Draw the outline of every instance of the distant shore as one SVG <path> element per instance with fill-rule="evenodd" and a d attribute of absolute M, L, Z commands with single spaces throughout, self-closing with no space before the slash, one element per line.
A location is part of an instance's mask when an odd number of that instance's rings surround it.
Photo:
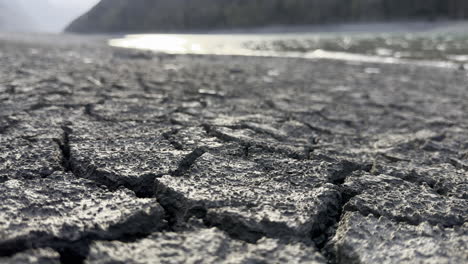
<path fill-rule="evenodd" d="M 463 33 L 467 31 L 468 27 L 468 20 L 440 20 L 436 21 L 414 20 L 407 21 L 381 22 L 338 23 L 328 24 L 302 25 L 275 25 L 258 27 L 221 29 L 187 30 L 157 31 L 125 32 L 127 31 L 108 33 L 114 35 L 141 34 L 269 34 L 312 33 L 397 33 L 436 32 L 444 32 Z M 103 33 L 86 33 L 86 35 L 100 35 Z"/>
<path fill-rule="evenodd" d="M 250 34 L 291 33 L 375 33 L 403 33 L 407 32 L 411 33 L 418 32 L 444 32 L 463 33 L 468 31 L 468 21 L 462 21 L 444 20 L 429 22 L 431 21 L 426 21 L 418 20 L 416 21 L 379 22 L 344 23 L 311 25 L 300 25 L 296 26 L 292 25 L 277 25 L 262 27 L 214 30 L 194 31 L 178 31 L 172 33 L 193 33 L 224 34 Z M 161 33 L 171 33 L 169 32 L 158 32 Z"/>

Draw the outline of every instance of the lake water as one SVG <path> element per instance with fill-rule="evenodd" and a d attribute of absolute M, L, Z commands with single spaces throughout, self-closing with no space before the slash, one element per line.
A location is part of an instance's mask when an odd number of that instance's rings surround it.
<path fill-rule="evenodd" d="M 406 32 L 402 29 L 387 33 L 379 33 L 378 31 L 338 32 L 331 33 L 325 32 L 275 33 L 265 33 L 205 34 L 146 34 L 128 35 L 122 38 L 112 39 L 108 42 L 112 46 L 148 50 L 164 53 L 175 54 L 199 54 L 253 56 L 288 57 L 312 59 L 326 59 L 376 63 L 409 64 L 414 64 L 426 66 L 458 68 L 468 62 L 468 34 L 463 30 L 454 31 L 444 30 L 415 30 L 411 32 Z"/>

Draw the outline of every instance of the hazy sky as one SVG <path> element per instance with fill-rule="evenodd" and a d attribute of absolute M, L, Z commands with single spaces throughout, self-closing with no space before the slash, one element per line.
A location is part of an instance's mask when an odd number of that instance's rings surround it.
<path fill-rule="evenodd" d="M 49 0 L 50 3 L 56 6 L 63 7 L 74 7 L 84 10 L 88 9 L 100 1 L 98 0 Z M 39 1 L 41 0 L 37 0 L 35 1 Z"/>
<path fill-rule="evenodd" d="M 61 32 L 71 21 L 87 11 L 101 0 L 12 0 L 14 1 L 18 1 L 33 22 L 34 28 L 30 27 L 29 31 Z"/>

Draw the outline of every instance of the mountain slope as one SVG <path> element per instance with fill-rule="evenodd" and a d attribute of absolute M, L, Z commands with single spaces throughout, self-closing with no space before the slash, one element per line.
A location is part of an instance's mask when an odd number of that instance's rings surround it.
<path fill-rule="evenodd" d="M 446 18 L 466 18 L 468 14 L 468 1 L 463 0 L 320 0 L 180 0 L 103 0 L 89 12 L 76 20 L 66 30 L 76 32 L 131 32 L 185 30 L 198 29 L 234 28 L 253 27 L 280 24 L 284 25 L 293 24 L 309 24 L 358 21 L 385 21 L 397 19 L 433 19 L 441 17 Z"/>

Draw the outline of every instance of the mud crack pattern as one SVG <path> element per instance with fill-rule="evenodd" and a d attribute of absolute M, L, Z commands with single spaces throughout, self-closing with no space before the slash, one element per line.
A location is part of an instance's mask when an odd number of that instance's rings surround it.
<path fill-rule="evenodd" d="M 43 37 L 34 40 L 0 37 L 0 218 L 0 262 L 8 263 L 463 263 L 467 261 L 468 121 L 468 75 L 463 71 L 402 65 L 387 65 L 272 58 L 156 55 L 144 52 L 109 48 L 94 39 L 74 37 Z"/>

